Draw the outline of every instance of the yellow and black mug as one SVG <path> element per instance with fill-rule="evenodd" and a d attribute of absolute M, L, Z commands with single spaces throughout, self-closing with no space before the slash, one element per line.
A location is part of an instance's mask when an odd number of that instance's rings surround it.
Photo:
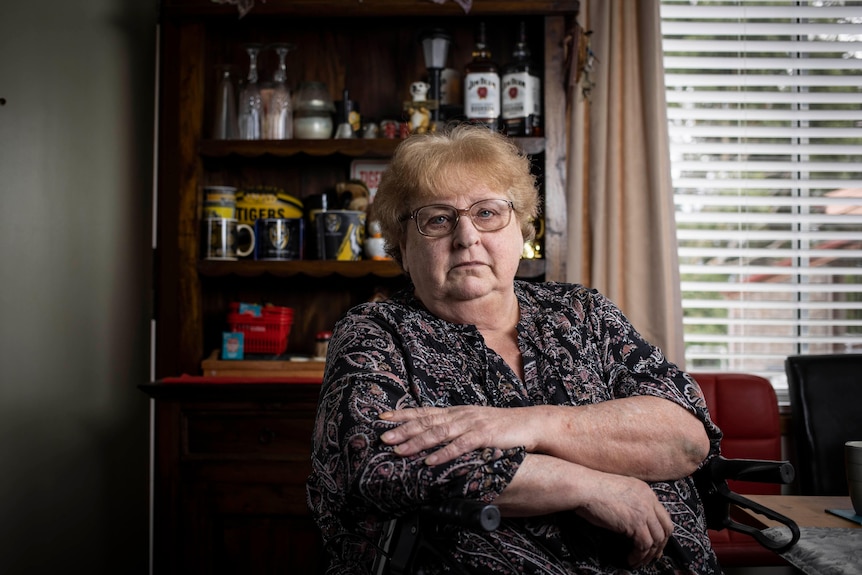
<path fill-rule="evenodd" d="M 236 188 L 228 186 L 204 186 L 204 193 L 203 216 L 205 219 L 214 218 L 226 218 L 231 219 L 236 217 Z"/>
<path fill-rule="evenodd" d="M 247 257 L 254 251 L 255 243 L 255 236 L 253 228 L 246 224 L 239 224 L 236 219 L 228 218 L 206 218 L 201 221 L 201 242 L 202 258 L 206 260 L 227 261 L 234 261 L 241 257 Z M 248 233 L 249 243 L 241 248 L 237 239 L 240 233 Z"/>
<path fill-rule="evenodd" d="M 317 239 L 317 254 L 319 259 L 330 260 L 352 261 L 362 259 L 364 239 L 365 239 L 366 212 L 362 211 L 340 210 L 331 210 L 327 211 L 312 211 L 311 216 Z"/>

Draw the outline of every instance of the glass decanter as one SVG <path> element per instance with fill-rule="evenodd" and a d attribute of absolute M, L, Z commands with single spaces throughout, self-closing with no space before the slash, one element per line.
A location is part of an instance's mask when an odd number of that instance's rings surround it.
<path fill-rule="evenodd" d="M 290 51 L 295 49 L 295 45 L 288 43 L 279 43 L 272 46 L 278 57 L 278 67 L 275 72 L 272 81 L 266 84 L 262 90 L 262 94 L 264 110 L 263 121 L 263 138 L 274 140 L 293 139 L 293 116 L 292 95 L 286 81 L 286 56 Z"/>
<path fill-rule="evenodd" d="M 238 122 L 240 139 L 249 140 L 259 140 L 261 136 L 262 114 L 262 102 L 260 89 L 258 82 L 257 59 L 261 49 L 261 44 L 246 44 L 245 50 L 249 58 L 249 69 L 246 83 L 242 87 L 239 98 Z"/>

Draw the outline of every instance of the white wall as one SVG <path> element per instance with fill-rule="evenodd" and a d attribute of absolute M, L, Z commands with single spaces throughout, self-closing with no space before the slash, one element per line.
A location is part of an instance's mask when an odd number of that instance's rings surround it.
<path fill-rule="evenodd" d="M 156 0 L 5 0 L 0 15 L 0 336 L 0 570 L 4 575 L 79 572 L 93 574 L 146 574 L 148 555 L 148 399 L 135 387 L 149 379 L 149 318 L 151 314 L 151 202 Z"/>

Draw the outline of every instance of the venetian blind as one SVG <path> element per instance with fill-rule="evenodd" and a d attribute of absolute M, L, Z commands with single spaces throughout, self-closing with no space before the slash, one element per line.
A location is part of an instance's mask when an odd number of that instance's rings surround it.
<path fill-rule="evenodd" d="M 862 1 L 726 1 L 663 0 L 661 11 L 671 156 L 683 301 L 687 369 L 694 371 L 717 370 L 756 373 L 771 379 L 781 397 L 785 391 L 784 360 L 790 354 L 862 352 L 862 72 Z"/>

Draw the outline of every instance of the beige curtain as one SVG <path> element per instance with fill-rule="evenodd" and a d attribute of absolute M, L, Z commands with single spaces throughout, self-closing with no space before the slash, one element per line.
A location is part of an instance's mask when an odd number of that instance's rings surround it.
<path fill-rule="evenodd" d="M 566 265 L 568 279 L 597 289 L 617 304 L 646 339 L 660 347 L 669 359 L 684 368 L 681 300 L 667 133 L 659 8 L 660 0 L 583 0 L 578 21 L 588 36 L 582 36 L 579 43 L 588 39 L 595 58 L 591 71 L 571 76 L 570 155 L 568 169 L 568 235 L 570 243 Z M 582 93 L 584 86 L 592 86 L 586 99 Z"/>

